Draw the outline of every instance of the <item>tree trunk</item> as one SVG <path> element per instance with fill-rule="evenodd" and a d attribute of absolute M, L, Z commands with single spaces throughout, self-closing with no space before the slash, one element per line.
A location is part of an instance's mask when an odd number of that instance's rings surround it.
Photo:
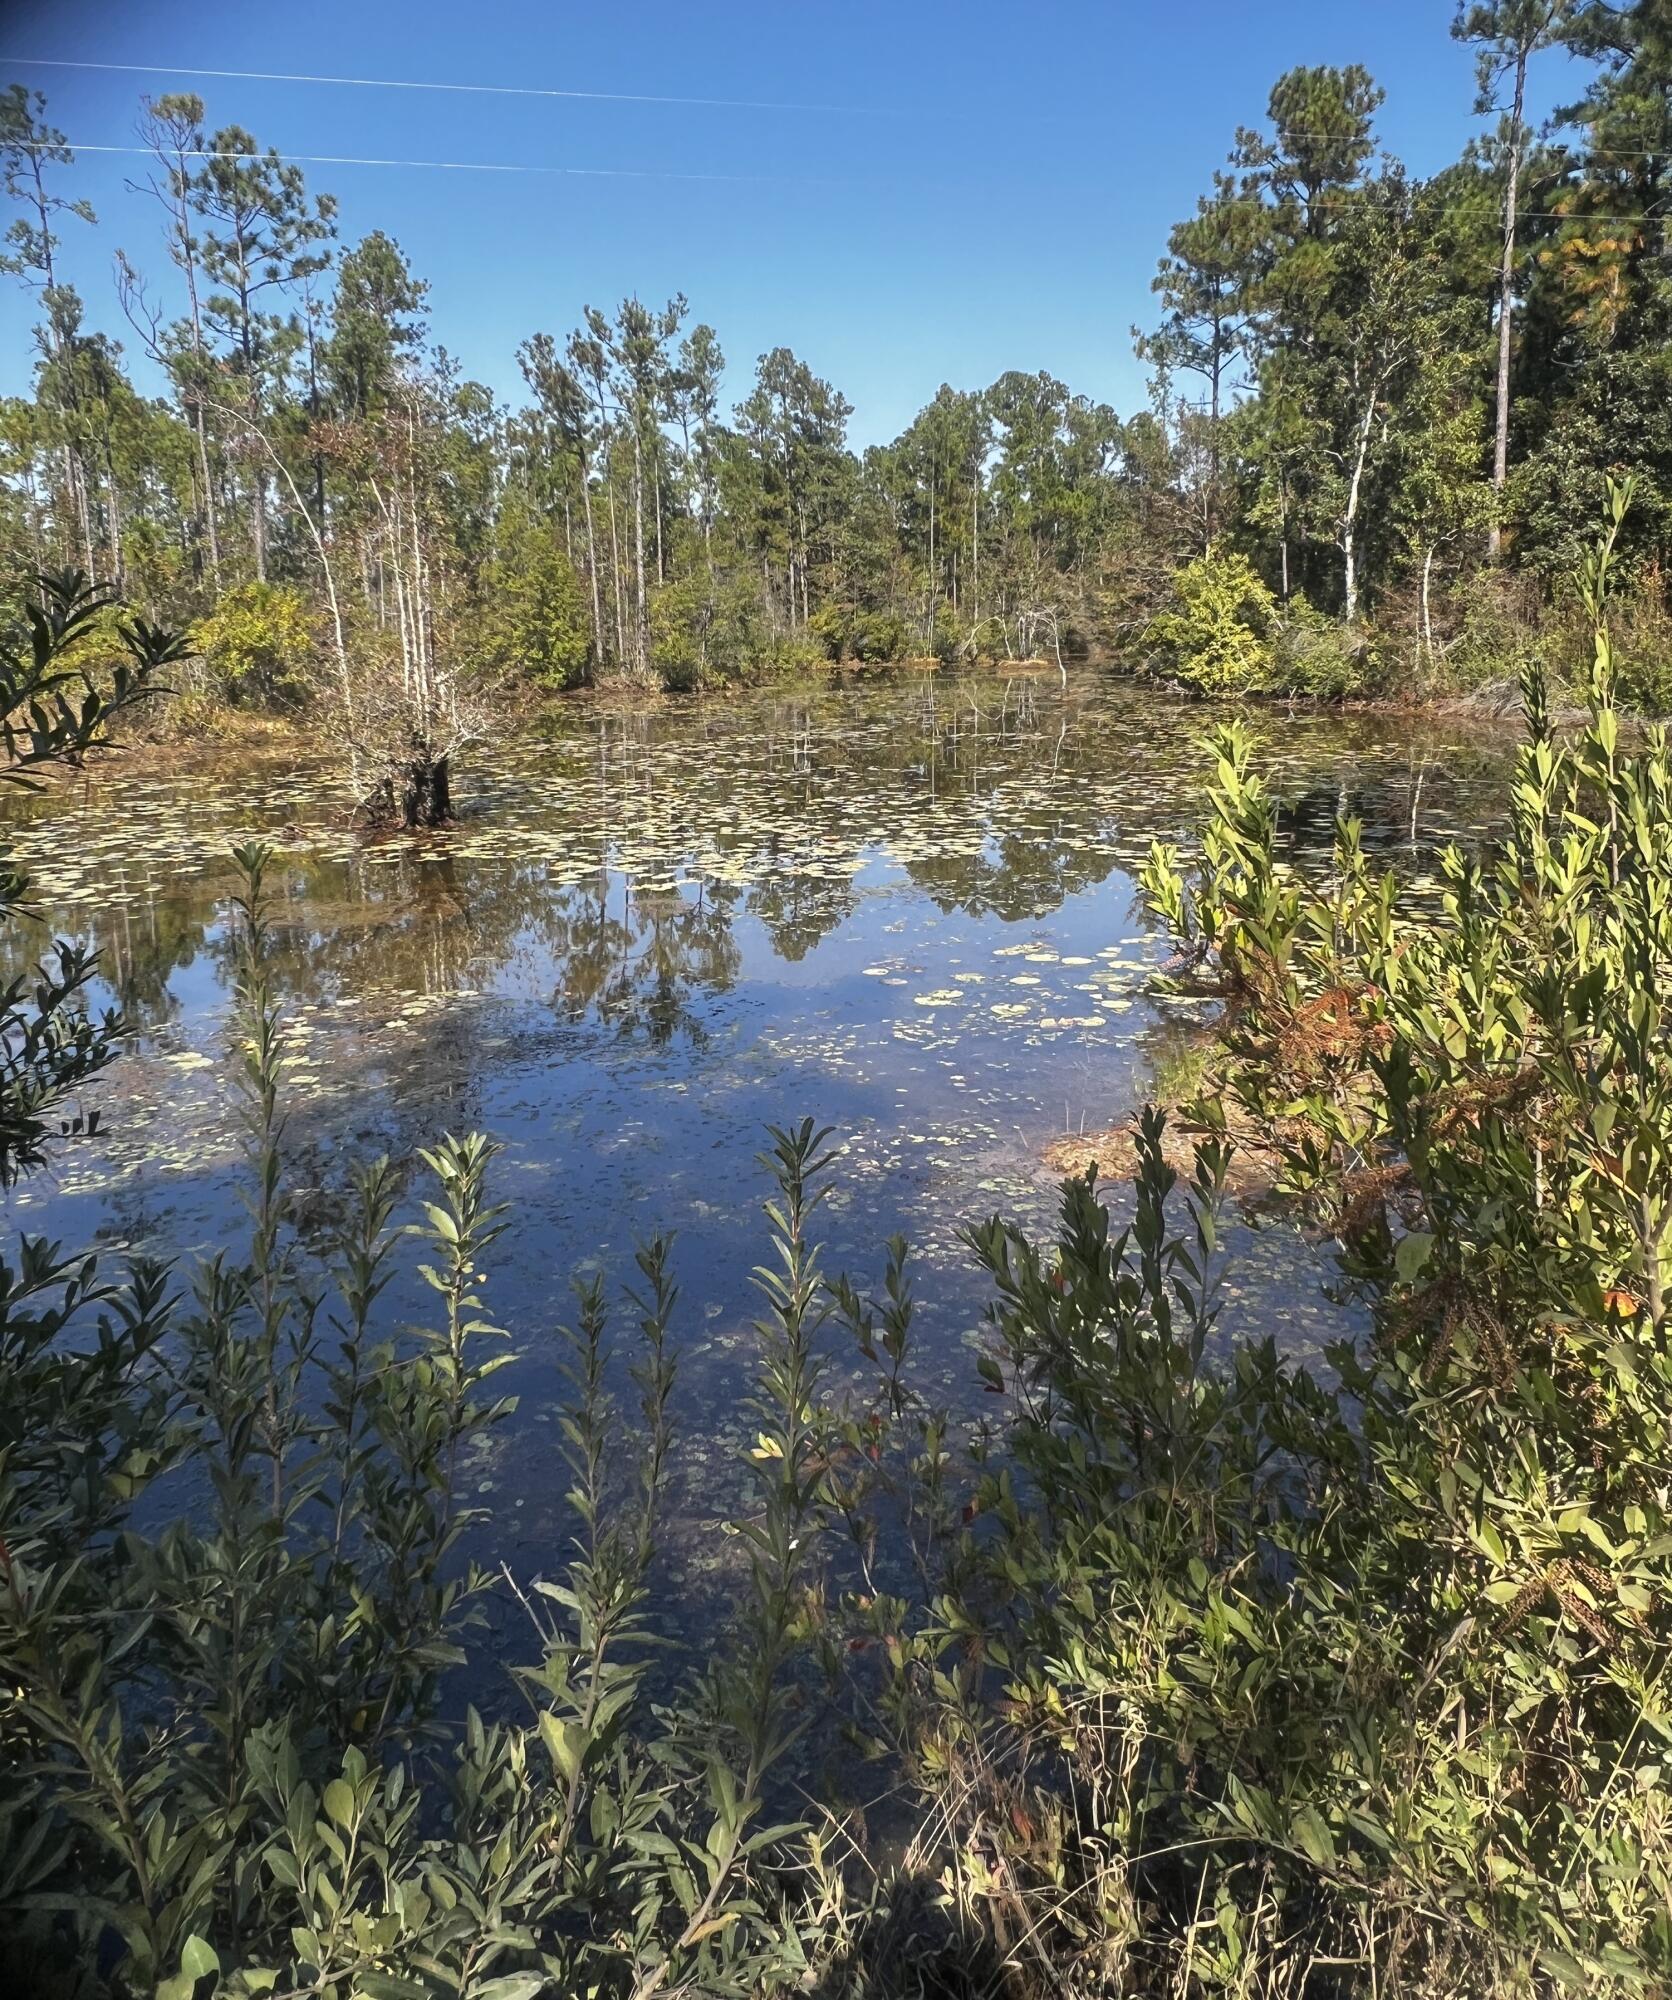
<path fill-rule="evenodd" d="M 596 541 L 590 487 L 590 467 L 584 451 L 582 457 L 582 490 L 596 663 L 601 669 L 605 652 L 599 588 Z"/>
<path fill-rule="evenodd" d="M 643 509 L 643 473 L 641 440 L 636 423 L 633 434 L 634 464 L 633 488 L 635 523 L 635 570 L 637 595 L 635 625 L 635 669 L 640 676 L 647 674 L 649 662 L 648 617 Z"/>
<path fill-rule="evenodd" d="M 973 567 L 972 592 L 972 617 L 978 626 L 980 621 L 980 575 L 979 508 L 979 472 L 972 490 L 972 545 Z"/>
<path fill-rule="evenodd" d="M 240 288 L 241 329 L 240 342 L 246 377 L 246 416 L 250 432 L 264 438 L 260 425 L 260 400 L 255 374 L 255 359 L 252 330 L 252 310 L 247 289 Z M 252 545 L 257 581 L 266 582 L 267 525 L 264 468 L 259 460 L 253 462 L 251 484 L 251 523 Z"/>
<path fill-rule="evenodd" d="M 619 665 L 626 657 L 625 622 L 622 589 L 620 551 L 614 481 L 613 476 L 608 476 L 607 490 L 608 494 L 613 584 L 617 646 L 616 660 Z"/>
<path fill-rule="evenodd" d="M 927 614 L 929 635 L 932 639 L 937 592 L 936 563 L 936 520 L 934 467 L 931 462 L 929 486 L 928 551 L 929 590 Z"/>
<path fill-rule="evenodd" d="M 252 467 L 251 486 L 251 521 L 252 543 L 256 580 L 264 583 L 267 579 L 267 527 L 264 471 L 259 464 Z M 256 422 L 252 411 L 251 424 Z"/>
<path fill-rule="evenodd" d="M 1518 53 L 1515 75 L 1508 181 L 1505 194 L 1503 238 L 1500 271 L 1494 474 L 1494 512 L 1489 531 L 1489 557 L 1498 560 L 1502 545 L 1502 500 L 1507 478 L 1511 373 L 1515 235 L 1518 207 L 1518 185 L 1522 146 L 1522 122 L 1527 57 L 1524 49 Z"/>
<path fill-rule="evenodd" d="M 401 807 L 403 824 L 406 829 L 433 828 L 449 823 L 452 818 L 450 794 L 450 757 L 445 754 L 438 757 L 421 750 L 406 767 L 403 776 Z"/>
<path fill-rule="evenodd" d="M 126 583 L 122 536 L 120 500 L 110 443 L 107 437 L 105 445 L 107 505 L 109 515 L 108 532 L 113 574 L 119 589 L 125 591 Z"/>
<path fill-rule="evenodd" d="M 218 596 L 221 589 L 221 564 L 216 507 L 207 444 L 205 419 L 201 399 L 195 401 L 195 428 L 204 506 L 204 521 L 207 537 L 211 576 Z"/>
<path fill-rule="evenodd" d="M 81 462 L 79 454 L 71 449 L 72 486 L 86 558 L 86 571 L 90 579 L 97 578 L 97 568 L 92 529 L 92 513 L 85 468 Z"/>
<path fill-rule="evenodd" d="M 1430 542 L 1425 550 L 1422 572 L 1421 591 L 1421 616 L 1424 646 L 1429 666 L 1433 668 L 1434 650 L 1431 614 L 1431 575 L 1435 546 Z"/>
<path fill-rule="evenodd" d="M 1289 554 L 1287 481 L 1285 475 L 1280 481 L 1280 547 L 1281 597 L 1286 605 L 1291 595 Z"/>
<path fill-rule="evenodd" d="M 1344 561 L 1344 610 L 1347 624 L 1356 623 L 1358 614 L 1358 587 L 1356 565 L 1355 529 L 1364 469 L 1374 418 L 1376 395 L 1374 389 L 1367 400 L 1364 416 L 1360 425 L 1357 449 L 1342 529 L 1342 549 Z"/>
<path fill-rule="evenodd" d="M 663 512 L 662 495 L 660 480 L 660 453 L 653 456 L 654 518 L 657 575 L 659 587 L 666 582 L 664 559 L 662 516 Z"/>

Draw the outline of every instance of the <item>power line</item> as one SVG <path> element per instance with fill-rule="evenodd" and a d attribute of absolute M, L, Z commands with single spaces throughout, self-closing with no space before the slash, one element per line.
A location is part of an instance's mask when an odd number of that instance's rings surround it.
<path fill-rule="evenodd" d="M 668 169 L 633 169 L 536 163 L 479 162 L 380 156 L 294 154 L 276 149 L 236 151 L 207 147 L 183 150 L 178 157 L 203 160 L 258 161 L 273 158 L 287 164 L 366 167 L 495 174 L 685 182 L 700 184 L 814 187 L 821 188 L 899 187 L 898 178 L 866 179 L 691 172 Z M 1643 225 L 1666 224 L 1672 217 L 1659 214 L 1632 215 L 1522 208 L 1518 211 L 1517 224 L 1538 221 Z M 136 145 L 65 143 L 72 153 L 154 158 L 154 149 Z M 1311 209 L 1350 209 L 1359 205 L 1354 197 L 1320 196 L 1305 205 Z M 26 144 L 21 151 L 39 150 Z"/>
<path fill-rule="evenodd" d="M 23 66 L 166 76 L 293 83 L 385 89 L 689 107 L 825 113 L 893 117 L 905 114 L 883 107 L 741 100 L 564 89 L 546 87 L 256 71 L 147 64 L 3 56 L 0 61 Z"/>
<path fill-rule="evenodd" d="M 183 150 L 177 157 L 203 160 L 260 161 L 272 158 L 287 164 L 403 168 L 495 174 L 660 180 L 705 183 L 842 188 L 869 186 L 898 187 L 897 180 L 878 181 L 617 168 L 528 163 L 475 162 L 374 156 L 308 155 L 269 150 L 241 151 L 206 148 Z M 71 153 L 154 157 L 153 149 L 136 145 L 82 144 L 66 141 Z M 171 146 L 169 158 L 177 156 Z"/>
<path fill-rule="evenodd" d="M 560 100 L 855 115 L 891 118 L 907 115 L 901 108 L 847 104 L 839 105 L 563 89 L 551 87 L 363 77 L 28 57 L 5 55 L 0 62 L 21 66 L 228 80 L 265 81 L 465 94 L 507 95 Z M 1606 148 L 1586 147 L 1581 157 L 1596 159 L 1672 158 L 1672 146 L 1653 148 Z M 1283 137 L 1317 143 L 1355 144 L 1353 134 L 1286 132 Z"/>
<path fill-rule="evenodd" d="M 1598 158 L 1672 158 L 1672 146 L 1649 148 L 1614 148 L 1586 146 L 1575 149 L 1577 159 Z M 1353 144 L 1350 135 L 1325 133 L 1286 133 L 1283 138 L 1322 143 Z M 1547 142 L 1555 149 L 1568 149 L 1569 142 L 1560 138 Z M 1372 143 L 1370 151 L 1386 150 Z"/>

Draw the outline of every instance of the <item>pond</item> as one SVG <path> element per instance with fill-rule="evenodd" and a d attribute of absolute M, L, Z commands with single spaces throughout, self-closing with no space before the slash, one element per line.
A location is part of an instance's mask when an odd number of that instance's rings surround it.
<path fill-rule="evenodd" d="M 526 1572 L 556 1550 L 566 1480 L 554 1445 L 570 1275 L 601 1266 L 618 1287 L 644 1237 L 674 1231 L 680 1353 L 678 1515 L 693 1551 L 738 1499 L 761 1221 L 763 1127 L 813 1116 L 840 1140 L 839 1182 L 824 1217 L 827 1269 L 871 1280 L 896 1229 L 916 1252 L 919 1382 L 968 1418 L 979 1406 L 971 1355 L 987 1294 L 958 1240 L 959 1226 L 997 1211 L 1043 1231 L 1057 1199 L 1039 1149 L 1062 1132 L 1110 1125 L 1140 1104 L 1195 1031 L 1202 1009 L 1149 990 L 1167 948 L 1145 922 L 1133 879 L 1152 838 L 1186 836 L 1201 806 L 1203 710 L 1089 669 L 1072 679 L 893 677 L 629 712 L 574 703 L 460 769 L 461 823 L 445 835 L 367 843 L 345 826 L 331 771 L 290 758 L 165 772 L 125 765 L 13 808 L 12 838 L 50 929 L 91 939 L 139 1031 L 131 1051 L 90 1093 L 103 1127 L 11 1197 L 12 1224 L 69 1241 L 201 1250 L 242 1240 L 241 1163 L 229 1049 L 231 843 L 259 833 L 275 844 L 276 973 L 294 1049 L 286 1139 L 308 1228 L 323 1226 L 349 1158 L 384 1151 L 401 1160 L 440 1130 L 484 1129 L 502 1143 L 493 1192 L 514 1207 L 484 1291 L 519 1358 L 498 1380 L 521 1404 L 469 1471 L 487 1516 L 480 1551 Z M 1367 847 L 1419 878 L 1444 840 L 1478 838 L 1495 806 L 1514 738 L 1480 721 L 1277 712 L 1256 718 L 1296 855 L 1325 857 L 1338 807 L 1363 816 Z M 1330 1301 L 1328 1255 L 1288 1228 L 1240 1222 L 1231 1232 L 1224 1335 L 1268 1329 L 1302 1353 L 1354 1325 L 1351 1305 Z M 425 1310 L 422 1291 L 393 1287 L 384 1302 L 393 1321 Z"/>

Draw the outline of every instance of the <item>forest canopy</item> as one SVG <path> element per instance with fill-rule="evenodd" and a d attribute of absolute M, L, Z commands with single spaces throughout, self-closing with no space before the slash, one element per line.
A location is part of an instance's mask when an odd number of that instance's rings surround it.
<path fill-rule="evenodd" d="M 1190 683 L 1193 660 L 1230 646 L 1243 692 L 1416 694 L 1512 682 L 1528 650 L 1570 651 L 1564 592 L 1613 472 L 1638 481 L 1627 550 L 1638 592 L 1622 618 L 1627 696 L 1658 709 L 1672 497 L 1672 269 L 1666 237 L 1672 134 L 1672 38 L 1659 0 L 1498 0 L 1461 7 L 1453 31 L 1478 57 L 1480 132 L 1451 166 L 1421 179 L 1385 151 L 1377 127 L 1384 94 L 1362 66 L 1296 68 L 1278 78 L 1164 248 L 1137 348 L 1152 373 L 1149 405 L 1124 415 L 1046 374 L 1012 369 L 984 388 L 944 387 L 892 443 L 854 450 L 847 397 L 786 346 L 761 355 L 745 379 L 685 297 L 586 306 L 573 327 L 529 331 L 515 350 L 525 393 L 502 404 L 432 337 L 429 284 L 385 231 L 346 241 L 334 197 L 189 92 L 142 100 L 151 240 L 117 252 L 114 298 L 85 301 L 58 269 L 65 235 L 99 226 L 43 97 L 17 82 L 0 99 L 0 166 L 12 212 L 5 266 L 34 311 L 34 393 L 0 403 L 0 558 L 14 607 L 31 572 L 68 563 L 111 581 L 152 614 L 197 626 L 208 706 L 330 707 L 371 783 L 395 737 L 445 744 L 481 731 L 503 688 L 559 689 L 613 679 L 687 689 L 829 662 L 1121 651 Z M 1542 129 L 1526 116 L 1528 66 L 1559 47 L 1580 84 Z M 1273 606 L 1268 619 L 1201 609 L 1241 593 L 1244 570 Z"/>

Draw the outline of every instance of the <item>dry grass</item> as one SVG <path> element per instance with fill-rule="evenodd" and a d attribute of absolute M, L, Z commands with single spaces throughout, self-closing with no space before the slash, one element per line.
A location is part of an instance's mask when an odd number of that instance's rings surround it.
<path fill-rule="evenodd" d="M 1058 1178 L 1083 1176 L 1094 1165 L 1101 1180 L 1132 1180 L 1138 1168 L 1136 1112 L 1127 1119 L 1091 1132 L 1066 1133 L 1047 1142 L 1038 1153 L 1042 1165 Z M 1232 1148 L 1227 1181 L 1232 1192 L 1243 1201 L 1256 1201 L 1271 1194 L 1279 1171 L 1279 1155 L 1241 1106 L 1228 1097 L 1223 1100 L 1225 1131 Z M 1170 1106 L 1161 1150 L 1168 1165 L 1183 1178 L 1193 1173 L 1196 1142 L 1209 1135 L 1207 1127 L 1190 1121 L 1179 1106 Z"/>

